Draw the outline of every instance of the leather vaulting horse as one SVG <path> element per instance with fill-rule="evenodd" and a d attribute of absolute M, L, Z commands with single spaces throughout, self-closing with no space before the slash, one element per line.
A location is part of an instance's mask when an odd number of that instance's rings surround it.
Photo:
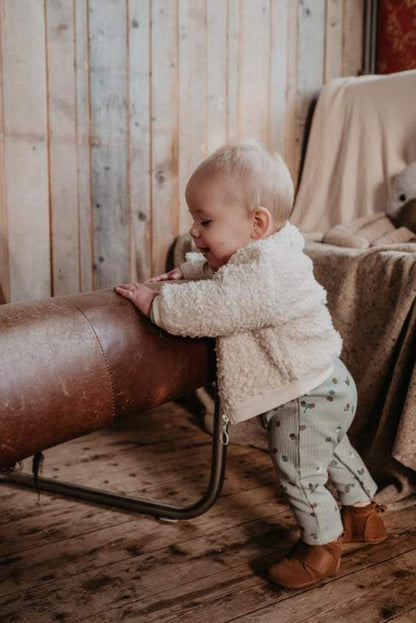
<path fill-rule="evenodd" d="M 108 289 L 83 294 L 0 306 L 0 468 L 7 468 L 0 479 L 30 485 L 31 476 L 15 473 L 11 468 L 19 461 L 47 448 L 107 426 L 116 418 L 154 408 L 175 397 L 202 386 L 214 378 L 215 370 L 212 339 L 187 339 L 169 335 L 151 323 L 127 301 Z M 154 509 L 151 503 L 136 500 L 130 505 L 115 499 L 124 497 L 106 494 L 105 503 L 174 518 L 188 518 L 206 510 L 206 500 L 195 510 L 184 509 L 156 504 Z M 218 412 L 218 431 L 214 437 L 212 474 L 216 489 L 214 501 L 222 482 L 225 453 L 220 417 Z M 40 487 L 60 493 L 69 492 L 67 483 L 60 483 L 39 478 Z M 70 494 L 99 502 L 102 492 L 86 494 L 71 490 Z"/>

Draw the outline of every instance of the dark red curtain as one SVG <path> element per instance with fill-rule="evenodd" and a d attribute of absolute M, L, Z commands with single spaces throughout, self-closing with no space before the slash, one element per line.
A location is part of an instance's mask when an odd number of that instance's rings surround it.
<path fill-rule="evenodd" d="M 378 0 L 377 46 L 377 73 L 386 74 L 416 68 L 416 0 Z"/>

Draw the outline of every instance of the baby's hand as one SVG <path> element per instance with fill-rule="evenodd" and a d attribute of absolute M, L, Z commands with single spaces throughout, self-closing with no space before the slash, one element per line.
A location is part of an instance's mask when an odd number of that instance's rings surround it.
<path fill-rule="evenodd" d="M 167 272 L 162 274 L 158 276 L 148 279 L 146 282 L 147 283 L 160 281 L 175 280 L 183 279 L 184 276 L 182 272 L 179 268 L 175 268 Z"/>
<path fill-rule="evenodd" d="M 128 283 L 126 284 L 118 284 L 114 289 L 118 294 L 131 301 L 141 312 L 147 316 L 150 316 L 150 310 L 153 300 L 159 293 L 152 289 L 141 283 Z"/>

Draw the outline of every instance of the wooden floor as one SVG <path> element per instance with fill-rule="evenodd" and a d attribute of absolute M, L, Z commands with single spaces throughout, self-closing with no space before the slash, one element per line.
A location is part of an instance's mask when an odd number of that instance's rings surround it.
<path fill-rule="evenodd" d="M 231 444 L 228 453 L 226 479 L 222 496 L 208 513 L 194 520 L 172 523 L 41 494 L 39 503 L 35 492 L 4 485 L 0 487 L 1 514 L 0 623 L 26 622 L 75 621 L 108 623 L 127 622 L 190 622 L 195 623 L 237 621 L 241 623 L 360 622 L 416 622 L 416 506 L 385 514 L 390 538 L 378 546 L 346 546 L 341 568 L 336 577 L 315 588 L 298 591 L 281 590 L 264 579 L 267 566 L 291 547 L 298 535 L 293 516 L 276 488 L 270 460 L 265 452 Z M 43 475 L 172 502 L 188 503 L 198 498 L 204 490 L 210 461 L 210 438 L 194 426 L 186 410 L 170 403 L 159 409 L 100 432 L 46 451 Z"/>

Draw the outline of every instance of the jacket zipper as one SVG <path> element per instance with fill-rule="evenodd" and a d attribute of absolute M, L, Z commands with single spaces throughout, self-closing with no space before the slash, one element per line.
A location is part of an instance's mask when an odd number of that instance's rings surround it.
<path fill-rule="evenodd" d="M 224 412 L 222 415 L 222 426 L 221 441 L 222 445 L 226 446 L 229 444 L 229 440 L 228 427 L 230 420 L 227 415 Z"/>

